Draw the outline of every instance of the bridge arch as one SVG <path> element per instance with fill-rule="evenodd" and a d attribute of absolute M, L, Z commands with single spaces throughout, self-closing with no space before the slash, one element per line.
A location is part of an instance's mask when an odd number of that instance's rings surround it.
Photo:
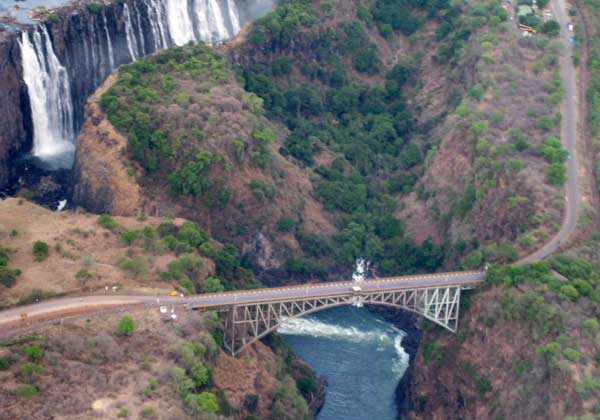
<path fill-rule="evenodd" d="M 248 346 L 274 331 L 286 320 L 302 317 L 312 313 L 331 308 L 359 303 L 363 304 L 387 306 L 416 313 L 447 329 L 452 332 L 456 332 L 458 325 L 461 285 L 450 285 L 447 286 L 371 292 L 367 293 L 348 293 L 322 298 L 301 298 L 290 300 L 260 302 L 248 304 L 242 304 L 229 307 L 225 319 L 224 345 L 233 355 L 237 355 Z"/>

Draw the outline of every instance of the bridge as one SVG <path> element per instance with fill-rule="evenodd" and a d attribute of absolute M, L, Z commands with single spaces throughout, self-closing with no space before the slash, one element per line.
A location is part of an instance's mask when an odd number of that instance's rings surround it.
<path fill-rule="evenodd" d="M 201 295 L 188 298 L 187 303 L 188 308 L 200 310 L 219 310 L 225 312 L 224 345 L 233 355 L 237 355 L 245 348 L 275 330 L 285 320 L 302 316 L 318 311 L 342 305 L 363 304 L 382 305 L 407 310 L 419 314 L 452 332 L 456 332 L 458 327 L 460 296 L 462 290 L 475 288 L 484 282 L 485 271 L 467 271 L 371 279 L 358 282 L 352 281 L 321 283 L 284 287 Z"/>

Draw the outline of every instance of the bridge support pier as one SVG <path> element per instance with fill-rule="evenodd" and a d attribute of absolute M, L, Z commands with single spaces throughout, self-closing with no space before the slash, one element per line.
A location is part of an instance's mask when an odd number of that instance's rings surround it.
<path fill-rule="evenodd" d="M 269 302 L 261 302 L 249 304 L 241 304 L 230 306 L 225 316 L 224 343 L 226 349 L 230 351 L 232 355 L 236 355 L 249 345 L 271 332 L 276 330 L 279 325 L 287 319 L 303 316 L 318 311 L 333 307 L 358 303 L 389 306 L 411 311 L 419 314 L 452 332 L 456 332 L 458 327 L 461 286 L 452 285 L 448 286 L 364 292 L 349 292 L 345 294 L 319 298 L 311 297 Z"/>

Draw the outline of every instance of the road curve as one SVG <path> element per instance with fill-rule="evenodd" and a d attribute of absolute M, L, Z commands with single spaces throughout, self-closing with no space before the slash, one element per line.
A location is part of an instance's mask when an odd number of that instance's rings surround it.
<path fill-rule="evenodd" d="M 543 259 L 555 252 L 570 236 L 576 229 L 578 211 L 580 200 L 577 172 L 577 141 L 578 137 L 577 122 L 578 97 L 584 98 L 583 94 L 579 96 L 576 81 L 576 70 L 572 59 L 573 47 L 570 43 L 570 38 L 575 33 L 568 31 L 567 27 L 569 22 L 565 0 L 551 0 L 551 9 L 561 27 L 560 38 L 564 46 L 561 52 L 560 62 L 561 76 L 564 92 L 564 98 L 561 111 L 562 115 L 561 138 L 563 145 L 568 152 L 571 158 L 567 160 L 567 181 L 565 191 L 565 212 L 563 222 L 559 231 L 552 239 L 539 249 L 518 261 L 517 264 L 524 264 Z"/>

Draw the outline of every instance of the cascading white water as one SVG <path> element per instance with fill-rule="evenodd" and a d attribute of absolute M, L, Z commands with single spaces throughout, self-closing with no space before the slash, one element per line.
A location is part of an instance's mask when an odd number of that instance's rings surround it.
<path fill-rule="evenodd" d="M 237 7 L 234 1 L 235 0 L 227 0 L 227 6 L 232 30 L 234 35 L 238 33 L 240 29 L 239 15 L 237 9 Z"/>
<path fill-rule="evenodd" d="M 172 41 L 177 45 L 183 45 L 190 41 L 195 40 L 192 20 L 188 12 L 187 0 L 166 0 L 165 4 L 166 6 L 168 26 Z"/>
<path fill-rule="evenodd" d="M 98 80 L 98 73 L 96 51 L 97 42 L 96 38 L 95 25 L 94 19 L 93 17 L 90 26 L 90 49 L 92 61 L 92 65 L 91 69 L 92 73 L 92 78 L 95 85 Z"/>
<path fill-rule="evenodd" d="M 207 0 L 208 6 L 207 10 L 208 14 L 209 27 L 211 32 L 211 39 L 207 40 L 210 42 L 219 41 L 229 37 L 229 33 L 224 23 L 224 19 L 219 5 L 216 0 Z"/>
<path fill-rule="evenodd" d="M 162 3 L 160 3 L 156 0 L 149 0 L 146 2 L 147 12 L 150 23 L 153 36 L 154 44 L 154 51 L 168 47 L 167 39 L 164 32 L 163 21 L 163 8 Z"/>
<path fill-rule="evenodd" d="M 111 38 L 108 29 L 107 21 L 105 11 L 103 14 L 103 19 L 104 29 L 106 37 L 107 42 L 108 56 L 110 68 L 111 70 L 115 68 L 114 57 Z"/>
<path fill-rule="evenodd" d="M 141 15 L 138 9 L 137 5 L 136 1 L 132 2 L 136 18 L 139 42 L 140 49 L 139 47 L 138 51 L 138 55 L 141 56 L 145 55 L 146 53 L 145 41 L 144 36 L 142 30 Z"/>
<path fill-rule="evenodd" d="M 42 25 L 32 31 L 30 40 L 30 32 L 22 31 L 20 44 L 22 57 L 23 79 L 27 86 L 30 102 L 33 127 L 33 155 L 46 162 L 51 169 L 71 168 L 74 156 L 74 136 L 72 100 L 68 75 L 66 70 L 61 64 L 54 52 L 51 40 L 45 26 Z"/>
<path fill-rule="evenodd" d="M 123 12 L 125 19 L 125 23 L 126 41 L 129 53 L 132 60 L 135 61 L 138 57 L 137 52 L 138 54 L 137 42 L 134 34 L 131 20 L 131 16 L 126 2 L 123 7 Z"/>

